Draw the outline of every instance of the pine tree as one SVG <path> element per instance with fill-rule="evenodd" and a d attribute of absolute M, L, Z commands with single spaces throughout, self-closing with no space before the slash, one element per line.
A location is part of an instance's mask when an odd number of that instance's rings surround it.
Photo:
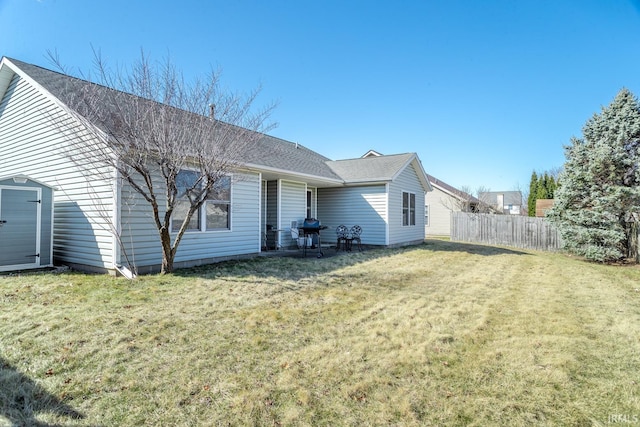
<path fill-rule="evenodd" d="M 622 89 L 610 104 L 588 120 L 583 128 L 583 138 L 572 138 L 570 146 L 565 147 L 566 162 L 560 180 L 562 184 L 555 192 L 555 204 L 547 215 L 558 227 L 567 249 L 590 260 L 605 262 L 620 260 L 629 254 L 628 222 L 632 213 L 640 211 L 640 171 L 638 167 L 640 159 L 640 105 L 634 95 L 626 89 Z"/>
<path fill-rule="evenodd" d="M 547 189 L 548 185 L 548 175 L 545 171 L 545 173 L 539 177 L 537 188 L 537 199 L 545 199 L 549 198 Z"/>
<path fill-rule="evenodd" d="M 555 179 L 553 175 L 549 175 L 548 181 L 547 184 L 547 198 L 552 199 L 554 199 L 555 195 L 555 192 L 557 188 L 557 184 Z"/>
<path fill-rule="evenodd" d="M 529 190 L 528 203 L 528 216 L 533 217 L 536 215 L 536 206 L 537 192 L 538 180 L 537 173 L 533 170 L 531 177 Z"/>

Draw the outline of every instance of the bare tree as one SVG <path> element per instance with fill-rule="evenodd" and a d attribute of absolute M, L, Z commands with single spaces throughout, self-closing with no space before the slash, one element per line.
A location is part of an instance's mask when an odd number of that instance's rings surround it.
<path fill-rule="evenodd" d="M 491 190 L 483 186 L 479 186 L 475 191 L 470 188 L 472 187 L 464 185 L 456 193 L 458 197 L 453 201 L 452 201 L 446 206 L 450 209 L 466 212 L 481 213 L 487 213 L 494 212 L 495 209 L 491 202 L 484 194 Z"/>
<path fill-rule="evenodd" d="M 477 199 L 472 195 L 472 192 L 468 186 L 462 186 L 459 190 L 451 188 L 451 192 L 453 193 L 452 197 L 442 198 L 441 202 L 444 207 L 452 211 L 473 212 L 475 211 L 475 207 L 477 203 Z"/>
<path fill-rule="evenodd" d="M 478 213 L 503 213 L 502 208 L 497 208 L 495 205 L 495 200 L 493 200 L 489 197 L 489 193 L 491 192 L 490 188 L 483 186 L 478 186 L 475 191 L 477 202 L 475 211 Z"/>
<path fill-rule="evenodd" d="M 213 71 L 203 79 L 187 82 L 169 59 L 159 63 L 153 63 L 142 53 L 140 59 L 129 69 L 111 70 L 97 52 L 95 58 L 96 82 L 91 79 L 75 80 L 66 91 L 65 103 L 84 128 L 75 132 L 84 136 L 67 151 L 70 159 L 82 169 L 104 174 L 105 180 L 116 171 L 119 179 L 140 197 L 133 198 L 147 203 L 160 240 L 162 251 L 161 273 L 167 273 L 173 270 L 175 256 L 185 232 L 194 225 L 194 217 L 208 200 L 217 200 L 221 194 L 228 190 L 230 173 L 242 166 L 242 155 L 272 127 L 265 124 L 276 104 L 272 104 L 255 112 L 253 108 L 259 89 L 244 96 L 222 89 L 220 82 L 220 72 Z M 57 56 L 50 54 L 51 59 L 60 67 Z"/>

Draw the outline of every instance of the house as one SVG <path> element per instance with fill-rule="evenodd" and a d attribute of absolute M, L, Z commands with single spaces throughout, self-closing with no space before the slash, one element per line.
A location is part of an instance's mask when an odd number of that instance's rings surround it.
<path fill-rule="evenodd" d="M 518 215 L 522 215 L 523 200 L 521 191 L 505 191 L 499 192 L 483 192 L 478 195 L 478 198 L 483 202 L 494 207 L 497 211 L 505 214 Z"/>
<path fill-rule="evenodd" d="M 425 200 L 425 232 L 426 236 L 450 236 L 451 232 L 451 212 L 457 211 L 474 212 L 477 210 L 480 203 L 478 199 L 473 196 L 450 185 L 436 178 L 431 175 L 427 174 L 430 183 L 434 191 L 427 193 Z"/>
<path fill-rule="evenodd" d="M 425 194 L 432 189 L 418 156 L 412 153 L 339 160 L 331 160 L 301 145 L 262 134 L 258 143 L 247 149 L 242 166 L 229 178 L 225 199 L 217 203 L 214 223 L 210 229 L 205 206 L 198 214 L 199 223 L 183 237 L 174 262 L 175 268 L 204 264 L 235 257 L 256 255 L 262 251 L 267 228 L 279 231 L 276 237 L 278 246 L 296 245 L 291 234 L 292 220 L 301 223 L 306 217 L 314 217 L 330 228 L 319 236 L 323 243 L 335 243 L 335 227 L 342 224 L 362 226 L 362 245 L 389 247 L 418 243 L 424 240 L 424 218 Z M 55 262 L 85 270 L 114 273 L 135 267 L 139 272 L 157 271 L 162 260 L 158 233 L 145 203 L 135 202 L 136 194 L 128 184 L 113 171 L 108 179 L 89 182 L 86 172 L 69 158 L 69 146 L 98 138 L 90 132 L 81 138 L 73 131 L 78 124 L 77 114 L 70 114 L 69 97 L 88 82 L 14 59 L 3 57 L 0 63 L 0 176 L 24 175 L 55 188 L 53 215 L 53 253 Z M 99 129 L 101 124 L 93 123 L 91 128 Z"/>

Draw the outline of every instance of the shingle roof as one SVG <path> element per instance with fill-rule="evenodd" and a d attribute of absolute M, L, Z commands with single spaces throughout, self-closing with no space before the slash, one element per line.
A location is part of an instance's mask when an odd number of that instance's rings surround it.
<path fill-rule="evenodd" d="M 329 159 L 301 145 L 264 134 L 255 145 L 248 146 L 243 158 L 245 162 L 254 166 L 287 171 L 320 177 L 332 180 L 342 180 L 326 163 Z M 7 58 L 20 69 L 55 97 L 65 104 L 69 103 L 74 95 L 91 83 L 87 81 L 10 58 Z M 105 87 L 105 91 L 111 90 Z"/>
<path fill-rule="evenodd" d="M 506 191 L 502 192 L 498 191 L 493 191 L 491 192 L 484 192 L 479 194 L 479 197 L 484 201 L 490 203 L 496 203 L 499 195 L 503 195 L 503 205 L 522 205 L 523 202 L 522 197 L 522 193 L 519 191 Z"/>
<path fill-rule="evenodd" d="M 391 180 L 415 157 L 415 153 L 407 153 L 403 154 L 382 156 L 373 156 L 362 158 L 331 161 L 327 162 L 330 168 L 338 175 L 348 182 L 385 181 Z"/>
<path fill-rule="evenodd" d="M 329 179 L 342 181 L 344 179 L 335 173 L 327 164 L 329 159 L 299 144 L 287 141 L 267 135 L 260 139 L 259 144 L 254 145 L 246 152 L 245 159 L 246 163 L 285 171 L 290 171 L 302 174 L 316 176 Z"/>
<path fill-rule="evenodd" d="M 460 198 L 461 200 L 465 200 L 474 203 L 478 203 L 479 201 L 477 198 L 448 184 L 440 180 L 429 174 L 426 174 L 431 184 L 437 186 L 456 197 Z"/>
<path fill-rule="evenodd" d="M 412 153 L 333 161 L 322 155 L 299 144 L 280 139 L 263 133 L 257 143 L 247 147 L 243 157 L 245 164 L 252 167 L 316 177 L 334 183 L 353 183 L 391 181 L 416 155 Z M 68 106 L 73 105 L 73 98 L 85 88 L 94 83 L 14 59 L 6 58 L 20 70 L 61 102 Z M 116 91 L 102 86 L 104 93 L 100 95 L 108 99 Z M 116 92 L 124 97 L 118 98 L 118 102 L 134 99 L 134 95 Z M 101 128 L 99 122 L 93 124 Z"/>

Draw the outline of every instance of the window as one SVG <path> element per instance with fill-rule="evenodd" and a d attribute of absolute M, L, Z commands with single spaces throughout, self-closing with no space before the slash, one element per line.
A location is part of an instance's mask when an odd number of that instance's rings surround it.
<path fill-rule="evenodd" d="M 429 205 L 425 205 L 425 226 L 429 226 Z"/>
<path fill-rule="evenodd" d="M 306 211 L 306 218 L 312 218 L 312 191 L 307 190 L 309 191 L 307 191 L 306 204 L 307 204 Z"/>
<path fill-rule="evenodd" d="M 198 177 L 198 172 L 186 170 L 181 170 L 176 177 L 176 184 L 178 191 L 178 199 L 176 202 L 172 216 L 172 232 L 178 232 L 183 222 L 186 217 L 190 207 L 190 191 L 192 191 Z M 188 225 L 187 230 L 200 230 L 200 216 L 198 212 L 195 212 L 192 216 Z"/>
<path fill-rule="evenodd" d="M 203 218 L 205 221 L 205 230 L 213 230 L 230 229 L 231 182 L 231 178 L 228 175 L 219 179 L 216 183 L 213 190 L 199 211 L 195 212 L 192 216 L 187 227 L 187 231 L 202 231 L 203 227 Z M 183 170 L 178 173 L 176 180 L 176 184 L 178 189 L 178 200 L 175 205 L 171 222 L 171 231 L 178 232 L 189 210 L 191 204 L 190 199 L 193 188 L 200 174 L 194 171 Z"/>
<path fill-rule="evenodd" d="M 219 179 L 215 185 L 212 193 L 206 201 L 206 229 L 209 230 L 230 229 L 230 216 L 231 180 L 229 176 L 226 176 Z"/>
<path fill-rule="evenodd" d="M 403 206 L 403 226 L 415 226 L 415 193 L 402 192 Z"/>

